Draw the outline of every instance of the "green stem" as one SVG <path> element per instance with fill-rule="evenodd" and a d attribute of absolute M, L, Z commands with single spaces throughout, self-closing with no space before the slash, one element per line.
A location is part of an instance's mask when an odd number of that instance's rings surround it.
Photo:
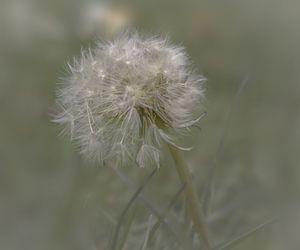
<path fill-rule="evenodd" d="M 184 159 L 180 150 L 173 145 L 168 144 L 169 149 L 172 156 L 174 160 L 179 177 L 182 183 L 186 185 L 185 192 L 186 199 L 191 218 L 193 222 L 195 230 L 196 230 L 205 250 L 210 250 L 212 249 L 209 242 L 208 237 L 207 228 L 201 208 L 196 189 L 192 181 L 192 177 L 188 167 Z"/>

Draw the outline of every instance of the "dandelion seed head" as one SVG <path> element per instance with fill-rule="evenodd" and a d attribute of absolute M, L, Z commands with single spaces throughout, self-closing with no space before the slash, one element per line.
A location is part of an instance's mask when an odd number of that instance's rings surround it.
<path fill-rule="evenodd" d="M 163 143 L 175 144 L 176 139 L 173 135 L 182 130 L 188 128 L 197 122 L 203 106 L 202 102 L 204 97 L 203 84 L 205 78 L 194 73 L 190 63 L 183 48 L 171 45 L 168 40 L 160 37 L 144 37 L 136 33 L 131 34 L 125 33 L 110 42 L 98 42 L 95 49 L 82 52 L 81 58 L 74 61 L 73 65 L 69 66 L 71 73 L 62 83 L 58 91 L 57 101 L 62 110 L 57 116 L 56 122 L 66 125 L 71 128 L 72 139 L 76 141 L 81 149 L 81 153 L 89 158 L 105 161 L 111 161 L 115 163 L 117 158 L 120 164 L 130 161 L 134 161 L 140 166 L 146 166 L 152 163 L 159 165 L 159 150 Z"/>

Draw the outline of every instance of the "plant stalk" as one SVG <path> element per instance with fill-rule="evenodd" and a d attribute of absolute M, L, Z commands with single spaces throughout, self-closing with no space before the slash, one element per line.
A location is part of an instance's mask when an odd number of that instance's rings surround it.
<path fill-rule="evenodd" d="M 199 201 L 196 189 L 193 183 L 191 174 L 187 165 L 184 159 L 181 151 L 173 145 L 168 144 L 169 149 L 172 156 L 174 160 L 179 177 L 183 185 L 186 185 L 184 192 L 185 193 L 187 205 L 190 212 L 190 216 L 192 220 L 194 227 L 198 234 L 198 236 L 203 245 L 203 250 L 210 250 L 212 249 L 209 242 L 208 237 L 208 232 L 205 220 L 201 208 L 200 201 Z"/>

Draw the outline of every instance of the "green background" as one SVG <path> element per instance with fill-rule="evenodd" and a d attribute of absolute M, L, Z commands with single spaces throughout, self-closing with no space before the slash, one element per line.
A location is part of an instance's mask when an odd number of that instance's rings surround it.
<path fill-rule="evenodd" d="M 206 106 L 207 114 L 200 124 L 201 129 L 193 129 L 187 137 L 182 138 L 182 145 L 192 145 L 194 150 L 184 153 L 192 170 L 201 197 L 211 182 L 210 176 L 214 168 L 214 194 L 208 214 L 211 240 L 214 245 L 233 238 L 266 221 L 285 204 L 296 204 L 299 191 L 300 101 L 300 52 L 300 1 L 246 0 L 205 0 L 117 1 L 111 2 L 79 0 L 0 0 L 0 227 L 0 249 L 7 250 L 71 250 L 105 249 L 114 226 L 132 191 L 113 170 L 82 160 L 69 138 L 58 136 L 60 130 L 51 120 L 51 115 L 55 110 L 55 91 L 60 78 L 65 75 L 67 62 L 79 54 L 81 47 L 93 46 L 95 38 L 108 39 L 123 28 L 131 28 L 152 34 L 168 34 L 173 42 L 185 47 L 196 69 L 208 79 L 206 86 Z M 298 244 L 296 235 L 299 217 L 296 213 L 288 213 L 293 218 L 285 224 L 269 226 L 237 245 L 234 249 L 294 249 Z M 144 195 L 153 205 L 162 211 L 180 186 L 171 161 L 167 157 Z M 150 169 L 122 168 L 119 170 L 130 177 L 133 185 L 139 185 L 141 177 L 149 173 Z M 146 222 L 150 212 L 140 204 L 139 223 Z M 137 230 L 132 236 L 128 249 L 135 244 L 140 245 L 142 234 Z M 173 239 L 161 228 L 162 241 L 167 243 Z M 245 86 L 240 84 L 247 78 Z M 170 215 L 171 226 L 174 218 Z"/>

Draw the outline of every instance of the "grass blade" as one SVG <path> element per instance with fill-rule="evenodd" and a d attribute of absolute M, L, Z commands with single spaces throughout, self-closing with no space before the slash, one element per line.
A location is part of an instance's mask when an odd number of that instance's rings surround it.
<path fill-rule="evenodd" d="M 277 219 L 272 219 L 268 221 L 265 221 L 267 222 L 261 224 L 253 229 L 246 232 L 242 234 L 234 239 L 227 242 L 223 243 L 220 245 L 214 248 L 214 250 L 227 250 L 231 249 L 238 244 L 244 240 L 248 238 L 260 230 L 271 224 L 273 224 L 276 220 Z"/>
<path fill-rule="evenodd" d="M 230 123 L 232 119 L 236 105 L 238 101 L 240 96 L 248 82 L 248 77 L 244 77 L 246 78 L 239 84 L 239 87 L 230 106 L 226 119 L 224 128 L 214 157 L 213 162 L 212 168 L 211 168 L 207 178 L 206 187 L 203 193 L 202 203 L 203 205 L 204 213 L 207 214 L 210 212 L 211 203 L 213 198 L 214 192 L 214 182 L 215 174 L 217 169 L 219 157 L 221 153 L 226 136 L 230 126 Z"/>
<path fill-rule="evenodd" d="M 163 216 L 164 217 L 165 217 L 176 202 L 184 190 L 184 189 L 186 185 L 181 185 L 183 186 L 179 189 L 171 200 L 166 210 L 164 211 Z M 153 237 L 157 229 L 158 229 L 162 222 L 159 219 L 154 225 L 151 230 L 150 233 L 149 237 L 149 241 L 152 241 L 150 240 L 154 238 Z"/>
<path fill-rule="evenodd" d="M 182 246 L 182 249 L 190 249 L 190 250 L 194 249 L 190 242 L 186 240 L 184 236 L 180 233 L 175 232 L 173 226 L 172 228 L 169 224 L 161 214 L 157 208 L 145 197 L 144 196 L 142 192 L 138 197 L 137 197 L 150 212 L 157 217 L 157 218 L 161 223 L 161 224 L 166 230 L 173 238 L 176 242 Z M 128 185 L 131 189 L 136 189 L 135 186 L 131 180 L 117 168 L 113 168 L 113 169 L 123 182 Z"/>
<path fill-rule="evenodd" d="M 153 218 L 152 214 L 149 216 L 147 229 L 145 237 L 141 250 L 146 250 L 147 248 L 147 247 L 149 240 L 150 231 Z"/>
<path fill-rule="evenodd" d="M 127 204 L 121 214 L 113 237 L 111 249 L 113 250 L 117 249 L 117 238 L 118 240 L 120 230 L 124 220 L 127 213 L 131 207 L 135 202 L 137 199 L 137 198 L 144 188 L 145 187 L 156 172 L 157 170 L 157 168 L 155 168 L 150 174 L 150 175 L 146 177 L 146 178 L 133 195 L 132 197 Z"/>

